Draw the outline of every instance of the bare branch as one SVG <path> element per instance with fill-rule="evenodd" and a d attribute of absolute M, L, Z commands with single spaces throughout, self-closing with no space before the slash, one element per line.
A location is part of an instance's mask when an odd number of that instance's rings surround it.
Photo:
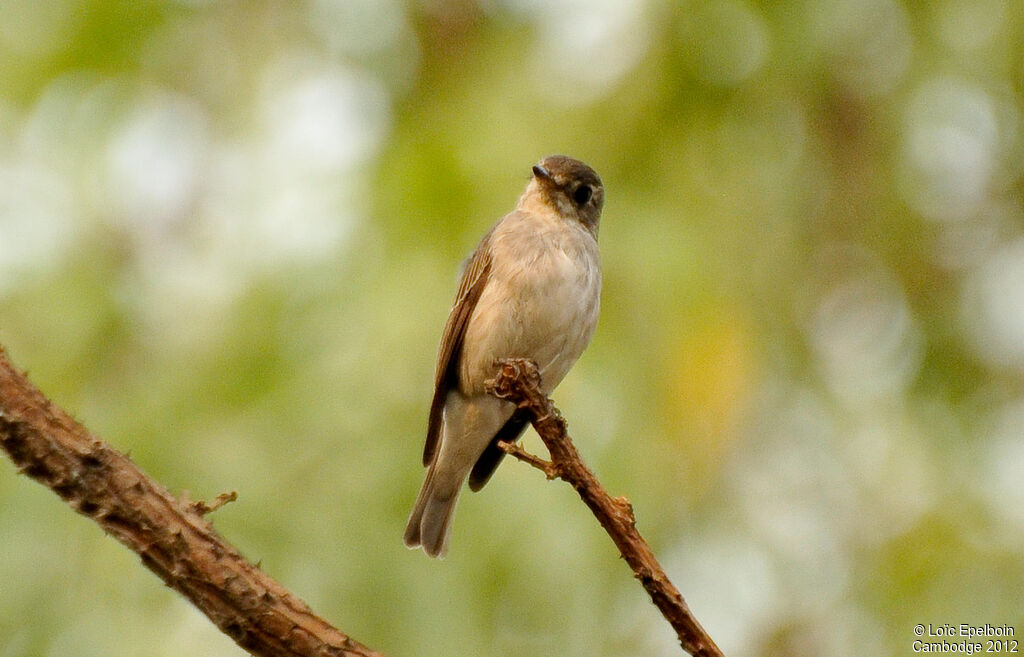
<path fill-rule="evenodd" d="M 548 480 L 559 477 L 557 471 L 553 463 L 545 460 L 529 452 L 515 442 L 498 441 L 498 447 L 508 454 L 519 460 L 532 466 L 543 472 Z"/>
<path fill-rule="evenodd" d="M 20 471 L 53 490 L 78 512 L 96 521 L 106 532 L 140 555 L 143 563 L 171 587 L 187 598 L 240 646 L 254 655 L 269 657 L 383 657 L 378 653 L 360 644 L 314 614 L 307 605 L 243 557 L 212 528 L 202 516 L 234 498 L 232 493 L 220 496 L 211 505 L 178 500 L 123 455 L 93 435 L 35 388 L 10 362 L 0 346 L 0 445 Z"/>
<path fill-rule="evenodd" d="M 488 391 L 496 397 L 516 403 L 520 409 L 526 409 L 531 413 L 533 425 L 552 455 L 549 463 L 517 447 L 501 445 L 502 449 L 544 471 L 550 479 L 555 475 L 573 486 L 607 532 L 655 604 L 674 629 L 683 649 L 695 657 L 723 657 L 721 651 L 692 614 L 679 591 L 671 582 L 645 540 L 636 529 L 632 506 L 625 497 L 612 498 L 582 461 L 567 432 L 567 424 L 551 401 L 540 389 L 540 376 L 535 362 L 523 359 L 503 360 L 497 377 L 488 382 Z"/>

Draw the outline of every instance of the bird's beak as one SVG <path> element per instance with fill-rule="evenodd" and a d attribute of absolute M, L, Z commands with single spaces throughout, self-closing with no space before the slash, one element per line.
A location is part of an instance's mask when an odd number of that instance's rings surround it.
<path fill-rule="evenodd" d="M 552 176 L 550 172 L 544 167 L 540 165 L 534 165 L 532 168 L 534 176 L 540 180 L 544 181 L 553 182 Z"/>

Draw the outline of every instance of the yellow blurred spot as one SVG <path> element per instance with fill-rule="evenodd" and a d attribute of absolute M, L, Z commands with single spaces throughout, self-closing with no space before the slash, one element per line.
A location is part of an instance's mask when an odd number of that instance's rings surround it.
<path fill-rule="evenodd" d="M 670 342 L 669 370 L 666 377 L 666 417 L 673 426 L 665 433 L 681 443 L 676 447 L 685 450 L 687 462 L 698 470 L 717 466 L 724 452 L 736 438 L 740 421 L 752 391 L 756 364 L 752 350 L 749 329 L 737 314 L 719 310 L 697 318 L 697 325 L 690 320 L 686 329 L 680 331 L 674 342 Z"/>

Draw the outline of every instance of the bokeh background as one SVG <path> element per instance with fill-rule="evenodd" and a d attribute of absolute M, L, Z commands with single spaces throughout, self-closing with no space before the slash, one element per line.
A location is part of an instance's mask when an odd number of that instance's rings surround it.
<path fill-rule="evenodd" d="M 640 525 L 696 614 L 729 656 L 910 655 L 915 623 L 986 623 L 1024 628 L 1024 4 L 1010 0 L 689 0 L 419 0 L 204 1 L 4 0 L 0 6 L 0 342 L 46 393 L 176 493 L 203 500 L 236 489 L 240 499 L 212 516 L 221 533 L 340 628 L 388 655 L 677 655 L 675 638 L 572 490 L 521 464 L 506 463 L 483 492 L 463 496 L 449 558 L 439 563 L 402 547 L 401 532 L 422 476 L 420 458 L 437 343 L 456 285 L 457 266 L 493 221 L 511 208 L 540 156 L 563 151 L 589 162 L 605 178 L 607 200 L 601 236 L 605 281 L 601 324 L 592 347 L 554 395 L 586 459 L 613 492 L 633 500 Z M 244 654 L 116 543 L 37 484 L 0 463 L 0 657 Z"/>

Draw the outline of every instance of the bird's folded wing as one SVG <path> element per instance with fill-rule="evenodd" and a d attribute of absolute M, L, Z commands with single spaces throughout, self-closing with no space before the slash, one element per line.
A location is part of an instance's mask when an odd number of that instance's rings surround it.
<path fill-rule="evenodd" d="M 458 385 L 458 367 L 464 338 L 469 320 L 487 282 L 491 266 L 490 242 L 493 229 L 483 239 L 472 255 L 462 277 L 455 301 L 445 326 L 439 350 L 435 379 L 435 389 L 430 411 L 423 460 L 425 466 L 431 463 L 438 446 L 444 403 L 449 390 Z"/>

